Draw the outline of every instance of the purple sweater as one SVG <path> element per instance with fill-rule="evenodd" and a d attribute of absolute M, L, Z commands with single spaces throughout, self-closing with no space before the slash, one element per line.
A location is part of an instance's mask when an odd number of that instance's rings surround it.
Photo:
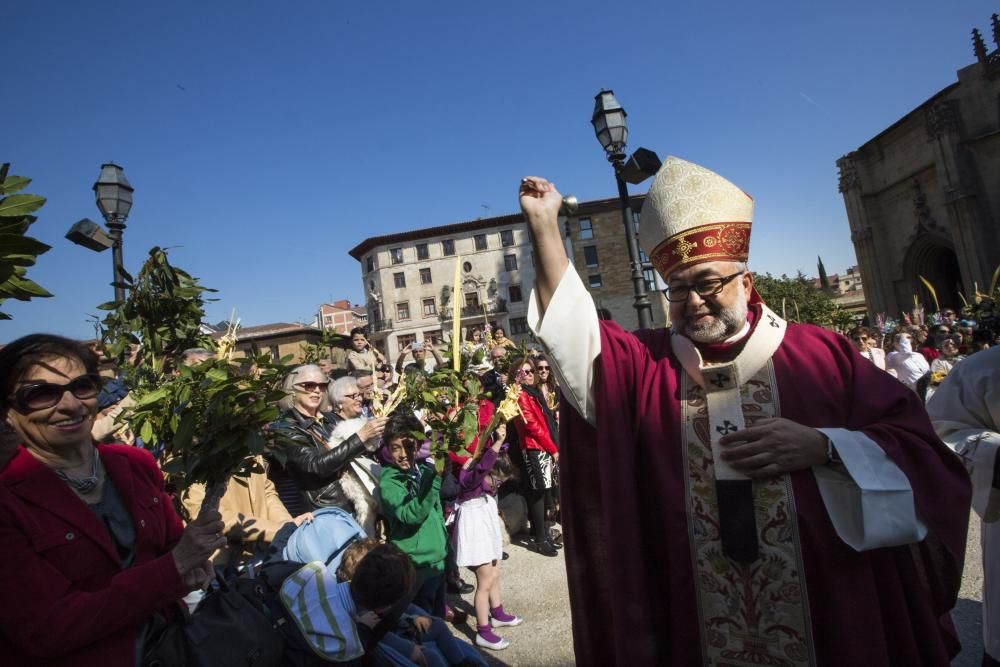
<path fill-rule="evenodd" d="M 460 470 L 458 479 L 460 491 L 456 502 L 461 502 L 480 497 L 485 494 L 496 495 L 490 482 L 487 478 L 498 457 L 497 453 L 490 447 L 473 468 Z"/>

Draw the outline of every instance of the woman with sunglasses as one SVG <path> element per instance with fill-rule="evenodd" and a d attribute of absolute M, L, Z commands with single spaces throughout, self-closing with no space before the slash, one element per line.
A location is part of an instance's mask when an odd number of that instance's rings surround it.
<path fill-rule="evenodd" d="M 526 489 L 531 529 L 534 539 L 528 548 L 543 555 L 553 557 L 557 555 L 557 546 L 548 539 L 545 522 L 546 497 L 554 486 L 559 455 L 557 447 L 558 429 L 553 412 L 549 409 L 537 383 L 537 371 L 535 363 L 530 357 L 524 357 L 511 366 L 508 383 L 518 383 L 521 388 L 518 402 L 520 410 L 518 416 L 512 420 L 517 431 L 521 452 L 526 465 L 528 489 Z"/>
<path fill-rule="evenodd" d="M 292 516 L 323 507 L 335 506 L 353 512 L 353 504 L 339 484 L 340 477 L 352 459 L 366 451 L 365 442 L 381 435 L 386 420 L 376 419 L 369 422 L 355 435 L 328 449 L 328 444 L 334 429 L 340 418 L 330 411 L 329 380 L 319 367 L 314 365 L 304 365 L 295 368 L 286 379 L 283 388 L 288 393 L 278 404 L 284 411 L 268 428 L 274 446 L 284 453 L 284 462 L 272 455 L 270 471 L 278 492 Z M 360 412 L 361 395 L 351 377 L 354 388 L 352 399 Z"/>
<path fill-rule="evenodd" d="M 545 400 L 545 404 L 548 408 L 556 417 L 558 424 L 559 387 L 548 360 L 543 354 L 534 360 L 537 375 L 536 384 Z"/>
<path fill-rule="evenodd" d="M 868 328 L 864 326 L 857 326 L 848 331 L 848 337 L 862 356 L 868 359 L 880 369 L 886 370 L 885 352 L 877 346 Z"/>
<path fill-rule="evenodd" d="M 56 336 L 37 334 L 21 338 L 0 349 L 0 410 L 8 426 L 20 436 L 21 446 L 0 474 L 0 538 L 9 567 L 0 584 L 0 652 L 6 664 L 85 665 L 120 665 L 137 663 L 152 616 L 169 608 L 211 576 L 210 554 L 226 543 L 219 512 L 206 512 L 184 529 L 151 454 L 144 449 L 114 444 L 94 444 L 91 434 L 101 383 L 96 355 L 84 344 Z"/>

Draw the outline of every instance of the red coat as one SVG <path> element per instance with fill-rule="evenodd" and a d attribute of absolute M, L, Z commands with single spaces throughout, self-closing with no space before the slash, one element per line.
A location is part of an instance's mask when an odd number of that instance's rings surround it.
<path fill-rule="evenodd" d="M 551 455 L 557 454 L 558 450 L 556 445 L 552 439 L 545 413 L 539 402 L 526 391 L 522 391 L 519 395 L 518 399 L 521 415 L 513 420 L 523 449 L 543 450 Z"/>
<path fill-rule="evenodd" d="M 164 488 L 163 478 L 151 455 L 143 449 L 119 445 L 97 445 L 103 466 L 132 516 L 136 534 L 134 565 L 123 571 L 115 545 L 101 521 L 56 474 L 21 447 L 0 475 L 0 539 L 7 571 L 0 578 L 0 658 L 5 665 L 97 665 L 104 667 L 135 664 L 135 630 L 154 612 L 187 594 L 170 551 L 180 538 L 183 527 Z"/>

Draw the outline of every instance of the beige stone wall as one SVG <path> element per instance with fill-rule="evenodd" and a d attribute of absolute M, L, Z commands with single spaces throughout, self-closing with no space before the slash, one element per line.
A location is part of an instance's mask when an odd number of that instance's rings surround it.
<path fill-rule="evenodd" d="M 638 316 L 634 306 L 634 291 L 624 226 L 622 222 L 620 210 L 615 210 L 570 218 L 564 228 L 564 234 L 568 231 L 568 245 L 574 266 L 593 298 L 596 307 L 604 307 L 611 311 L 614 320 L 627 329 L 638 329 Z M 649 293 L 654 328 L 665 326 L 666 314 L 662 300 L 655 291 Z M 580 217 L 589 218 L 592 224 L 593 239 L 582 239 Z M 585 246 L 594 246 L 597 250 L 598 265 L 594 267 L 587 266 Z M 589 276 L 601 275 L 602 287 L 590 287 Z"/>

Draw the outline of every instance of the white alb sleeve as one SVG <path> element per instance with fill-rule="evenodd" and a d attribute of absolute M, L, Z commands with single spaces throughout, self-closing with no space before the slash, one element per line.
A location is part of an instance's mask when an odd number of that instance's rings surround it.
<path fill-rule="evenodd" d="M 926 538 L 927 528 L 916 513 L 912 488 L 904 472 L 892 461 L 881 447 L 862 432 L 838 428 L 821 428 L 817 429 L 830 439 L 842 460 L 847 473 L 825 466 L 814 466 L 813 470 L 825 507 L 839 537 L 847 544 L 857 551 L 916 543 Z"/>
<path fill-rule="evenodd" d="M 594 363 L 600 353 L 600 331 L 595 306 L 592 299 L 572 265 L 568 265 L 555 291 L 545 312 L 541 314 L 534 288 L 529 297 L 528 324 L 546 353 L 555 372 L 565 399 L 569 401 L 573 408 L 591 425 L 595 425 L 593 391 Z"/>

